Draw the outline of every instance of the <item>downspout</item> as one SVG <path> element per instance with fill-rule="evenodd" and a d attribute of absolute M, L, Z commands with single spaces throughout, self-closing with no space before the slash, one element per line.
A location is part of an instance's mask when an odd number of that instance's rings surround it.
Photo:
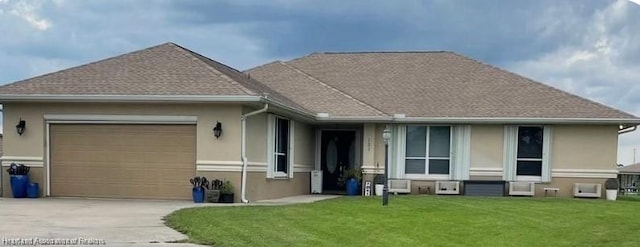
<path fill-rule="evenodd" d="M 635 125 L 630 127 L 626 127 L 625 129 L 625 127 L 621 125 L 619 130 L 618 133 L 619 135 L 635 131 L 637 128 L 637 126 Z"/>
<path fill-rule="evenodd" d="M 247 172 L 247 168 L 246 145 L 246 119 L 250 116 L 264 112 L 266 112 L 268 108 L 268 104 L 264 104 L 264 108 L 245 114 L 241 115 L 241 152 L 242 166 L 241 189 L 241 203 L 250 203 L 246 198 L 246 192 Z"/>

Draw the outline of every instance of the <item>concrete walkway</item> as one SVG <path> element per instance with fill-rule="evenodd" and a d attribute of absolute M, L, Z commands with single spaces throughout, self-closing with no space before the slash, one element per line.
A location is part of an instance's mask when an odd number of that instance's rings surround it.
<path fill-rule="evenodd" d="M 108 246 L 134 245 L 139 246 L 199 246 L 192 244 L 171 242 L 187 239 L 186 236 L 164 225 L 162 218 L 166 215 L 181 208 L 211 206 L 241 206 L 264 205 L 282 205 L 300 203 L 308 203 L 333 198 L 337 196 L 319 195 L 305 195 L 272 200 L 260 201 L 248 204 L 197 204 L 187 201 L 141 200 L 97 199 L 58 198 L 22 199 L 0 198 L 0 246 L 5 245 L 3 241 L 15 239 L 75 239 L 79 238 L 104 240 Z"/>

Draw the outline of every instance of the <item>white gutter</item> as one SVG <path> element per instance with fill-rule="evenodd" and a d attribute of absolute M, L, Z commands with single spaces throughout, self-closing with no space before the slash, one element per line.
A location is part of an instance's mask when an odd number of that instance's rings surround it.
<path fill-rule="evenodd" d="M 0 102 L 7 102 L 42 101 L 53 102 L 57 101 L 62 102 L 168 102 L 166 101 L 173 102 L 259 102 L 261 98 L 260 96 L 239 95 L 223 95 L 219 96 L 203 95 L 45 95 L 41 94 L 23 95 L 9 95 L 5 94 L 0 96 Z"/>
<path fill-rule="evenodd" d="M 241 189 L 241 203 L 250 203 L 246 198 L 246 193 L 247 171 L 247 163 L 248 163 L 246 155 L 246 119 L 250 116 L 264 112 L 266 112 L 269 106 L 269 105 L 265 103 L 264 108 L 245 114 L 241 115 L 241 152 L 242 166 Z"/>
<path fill-rule="evenodd" d="M 369 117 L 365 116 L 361 117 L 348 117 L 336 116 L 332 117 L 316 116 L 316 120 L 320 122 L 369 122 L 392 123 L 436 123 L 459 124 L 503 124 L 507 123 L 512 124 L 617 124 L 629 124 L 633 125 L 640 124 L 640 119 L 608 118 L 484 118 L 462 117 L 436 117 L 432 118 L 414 117 L 401 117 L 379 116 Z"/>
<path fill-rule="evenodd" d="M 272 100 L 268 98 L 262 98 L 262 102 L 266 104 L 270 104 L 272 107 L 276 107 L 296 114 L 308 121 L 315 121 L 316 119 L 313 114 L 310 113 L 281 103 Z"/>

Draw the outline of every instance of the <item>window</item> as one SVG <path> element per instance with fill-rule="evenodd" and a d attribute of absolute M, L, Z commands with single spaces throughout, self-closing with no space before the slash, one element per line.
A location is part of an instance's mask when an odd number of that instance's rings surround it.
<path fill-rule="evenodd" d="M 516 176 L 542 176 L 543 151 L 543 127 L 526 127 L 522 126 L 518 127 L 517 142 L 516 172 Z"/>
<path fill-rule="evenodd" d="M 446 175 L 450 173 L 451 128 L 448 126 L 407 126 L 406 133 L 405 174 L 436 175 Z"/>
<path fill-rule="evenodd" d="M 267 129 L 267 164 L 266 177 L 272 179 L 280 179 L 293 178 L 294 174 L 293 166 L 294 154 L 294 132 L 295 122 L 286 118 L 280 117 L 273 114 L 267 114 Z"/>
<path fill-rule="evenodd" d="M 553 129 L 551 125 L 539 126 L 527 126 L 505 125 L 504 132 L 504 152 L 503 179 L 507 181 L 551 182 L 552 160 L 552 152 Z"/>
<path fill-rule="evenodd" d="M 274 165 L 273 167 L 276 174 L 288 174 L 289 158 L 289 120 L 281 118 L 276 118 L 275 135 L 275 141 L 274 145 L 275 149 L 274 156 Z"/>

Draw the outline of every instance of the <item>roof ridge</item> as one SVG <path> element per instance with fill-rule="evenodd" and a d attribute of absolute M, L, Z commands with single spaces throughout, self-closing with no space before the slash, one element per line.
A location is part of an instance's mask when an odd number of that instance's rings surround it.
<path fill-rule="evenodd" d="M 389 115 L 388 114 L 352 96 L 326 83 L 308 74 L 296 67 L 285 62 L 279 61 L 277 61 L 281 64 L 293 70 L 298 73 L 303 75 L 309 79 L 318 83 L 321 85 L 341 94 L 350 99 L 356 103 L 369 108 L 373 110 L 378 113 L 385 115 Z"/>
<path fill-rule="evenodd" d="M 172 45 L 175 49 L 181 51 L 185 51 L 187 55 L 193 57 L 197 63 L 204 67 L 211 72 L 216 75 L 222 78 L 238 88 L 248 94 L 255 95 L 259 95 L 259 93 L 252 90 L 243 85 L 239 82 L 231 78 L 228 74 L 213 67 L 202 59 L 206 59 L 219 65 L 226 67 L 238 72 L 238 73 L 242 74 L 241 72 L 214 60 L 188 49 L 174 43 L 169 42 L 168 44 Z"/>
<path fill-rule="evenodd" d="M 595 105 L 609 109 L 628 116 L 630 117 L 637 118 L 636 116 L 629 113 L 623 111 L 593 100 L 562 90 L 555 87 L 532 79 L 501 68 L 481 61 L 476 59 L 459 54 L 454 52 L 449 52 L 452 54 L 469 60 L 492 68 L 518 77 L 523 78 L 529 82 L 549 88 L 557 92 L 569 97 L 576 98 L 587 103 Z"/>
<path fill-rule="evenodd" d="M 374 54 L 395 53 L 452 53 L 454 52 L 443 50 L 431 50 L 433 51 L 425 50 L 422 51 L 416 50 L 384 50 L 382 51 L 335 51 L 315 52 L 308 55 L 321 54 Z"/>

